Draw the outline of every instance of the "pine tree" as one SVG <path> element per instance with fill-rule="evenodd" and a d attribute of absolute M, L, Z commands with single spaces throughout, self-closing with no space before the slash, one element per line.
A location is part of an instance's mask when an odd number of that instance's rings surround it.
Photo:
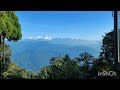
<path fill-rule="evenodd" d="M 5 39 L 7 39 L 9 41 L 17 41 L 21 39 L 22 38 L 21 27 L 19 23 L 18 17 L 16 16 L 15 11 L 0 11 L 0 47 L 4 46 L 3 47 L 3 51 L 2 49 L 3 54 L 2 55 L 0 51 L 0 59 L 1 63 L 5 63 L 5 53 L 4 53 Z"/>

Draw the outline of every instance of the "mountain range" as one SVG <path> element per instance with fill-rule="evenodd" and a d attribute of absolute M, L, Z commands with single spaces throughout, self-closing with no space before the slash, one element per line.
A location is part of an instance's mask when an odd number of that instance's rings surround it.
<path fill-rule="evenodd" d="M 72 59 L 76 57 L 78 57 L 79 54 L 83 52 L 87 52 L 94 56 L 94 57 L 98 57 L 99 55 L 100 50 L 100 46 L 99 41 L 85 40 L 76 39 L 64 38 L 58 38 L 40 37 L 36 39 L 31 38 L 29 39 L 23 39 L 17 42 L 6 42 L 11 46 L 12 52 L 12 57 L 11 55 L 12 61 L 13 62 L 14 62 L 18 65 L 26 69 L 27 70 L 37 70 L 37 69 L 47 65 L 49 65 L 49 61 L 52 57 L 61 56 L 65 56 L 63 55 L 68 54 L 70 57 Z"/>

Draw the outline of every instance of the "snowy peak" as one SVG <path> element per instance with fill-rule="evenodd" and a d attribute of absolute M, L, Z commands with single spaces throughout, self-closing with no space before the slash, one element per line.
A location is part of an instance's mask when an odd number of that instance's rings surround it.
<path fill-rule="evenodd" d="M 37 39 L 41 39 L 50 40 L 52 39 L 52 37 L 46 36 L 38 36 Z"/>
<path fill-rule="evenodd" d="M 47 36 L 40 36 L 34 37 L 30 36 L 29 39 L 36 40 L 40 39 L 45 40 L 50 40 L 54 38 Z"/>

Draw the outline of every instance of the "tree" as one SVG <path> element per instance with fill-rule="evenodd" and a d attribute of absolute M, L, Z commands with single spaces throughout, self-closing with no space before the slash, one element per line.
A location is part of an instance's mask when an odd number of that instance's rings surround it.
<path fill-rule="evenodd" d="M 64 62 L 70 61 L 70 58 L 68 54 L 66 54 L 63 58 Z"/>
<path fill-rule="evenodd" d="M 100 54 L 99 59 L 94 60 L 93 66 L 92 69 L 92 74 L 95 74 L 93 76 L 97 78 L 109 78 L 107 79 L 113 78 L 111 79 L 116 78 L 120 78 L 120 72 L 117 72 L 118 76 L 117 74 L 117 77 L 98 77 L 98 71 L 105 71 L 103 70 L 108 71 L 116 71 L 115 65 L 114 52 L 114 45 L 113 47 L 114 43 L 114 32 L 112 31 L 107 33 L 106 32 L 105 36 L 103 36 L 102 44 L 101 49 L 101 50 Z"/>
<path fill-rule="evenodd" d="M 86 52 L 81 53 L 77 58 L 74 58 L 74 59 L 76 62 L 81 64 L 82 63 L 92 63 L 91 60 L 92 62 L 94 58 L 93 57 L 93 56 Z"/>
<path fill-rule="evenodd" d="M 13 63 L 10 63 L 7 69 L 3 74 L 2 72 L 2 78 L 7 79 L 30 79 L 31 77 L 30 73 L 26 71 L 20 67 Z"/>
<path fill-rule="evenodd" d="M 10 46 L 5 44 L 4 47 L 4 52 L 5 56 L 4 54 L 5 58 L 5 63 L 0 62 L 1 64 L 1 73 L 3 73 L 3 72 L 7 70 L 8 67 L 11 62 L 10 60 L 11 52 Z M 3 47 L 4 46 L 0 47 L 0 51 L 2 55 L 3 52 L 2 49 Z M 3 70 L 4 67 L 4 71 Z"/>
<path fill-rule="evenodd" d="M 0 11 L 0 46 L 1 48 L 3 44 L 3 59 L 2 56 L 1 52 L 0 54 L 0 61 L 1 63 L 5 63 L 5 57 L 4 48 L 5 42 L 4 42 L 6 38 L 8 41 L 17 41 L 21 39 L 22 38 L 21 27 L 19 23 L 18 17 L 16 16 L 15 11 Z M 3 69 L 4 71 L 4 68 Z"/>
<path fill-rule="evenodd" d="M 19 23 L 18 17 L 15 15 L 15 11 L 0 11 L 0 27 L 1 25 L 0 30 L 0 34 L 1 38 L 3 35 L 3 31 L 5 34 L 4 38 L 6 38 L 10 41 L 13 40 L 11 41 L 16 41 L 21 39 L 22 38 L 21 27 Z"/>
<path fill-rule="evenodd" d="M 110 64 L 114 64 L 115 63 L 114 56 L 114 46 L 113 48 L 114 40 L 114 36 L 112 35 L 114 35 L 113 31 L 106 33 L 104 37 L 103 37 L 101 50 L 103 51 L 101 52 L 99 57 L 105 60 L 107 60 Z"/>
<path fill-rule="evenodd" d="M 54 57 L 51 59 L 50 60 L 50 65 L 42 68 L 40 71 L 40 73 L 38 73 L 37 78 L 40 79 L 81 79 L 85 76 L 83 76 L 81 71 L 80 70 L 80 65 L 73 60 L 72 61 L 68 55 L 63 56 L 65 57 Z"/>
<path fill-rule="evenodd" d="M 94 58 L 92 55 L 86 52 L 82 52 L 84 53 L 81 53 L 78 57 L 74 59 L 76 62 L 80 64 L 80 69 L 82 73 L 84 79 L 88 79 L 91 78 L 91 69 L 93 64 Z"/>

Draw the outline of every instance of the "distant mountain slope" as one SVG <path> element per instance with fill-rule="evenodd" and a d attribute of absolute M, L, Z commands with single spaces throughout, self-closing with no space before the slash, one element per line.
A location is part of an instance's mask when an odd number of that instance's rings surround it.
<path fill-rule="evenodd" d="M 49 61 L 52 57 L 57 56 L 65 56 L 63 55 L 68 54 L 71 58 L 75 58 L 76 57 L 82 52 L 87 52 L 96 57 L 99 55 L 99 51 L 100 49 L 99 44 L 98 42 L 94 43 L 91 42 L 81 41 L 81 45 L 80 43 L 80 39 L 78 42 L 71 39 L 57 39 L 47 40 L 43 40 L 37 39 L 39 40 L 22 40 L 18 42 L 12 43 L 14 42 L 7 43 L 11 46 L 12 50 L 12 61 L 15 62 L 16 62 L 16 64 L 28 70 L 33 70 L 49 64 Z M 77 43 L 74 43 L 75 42 Z"/>

